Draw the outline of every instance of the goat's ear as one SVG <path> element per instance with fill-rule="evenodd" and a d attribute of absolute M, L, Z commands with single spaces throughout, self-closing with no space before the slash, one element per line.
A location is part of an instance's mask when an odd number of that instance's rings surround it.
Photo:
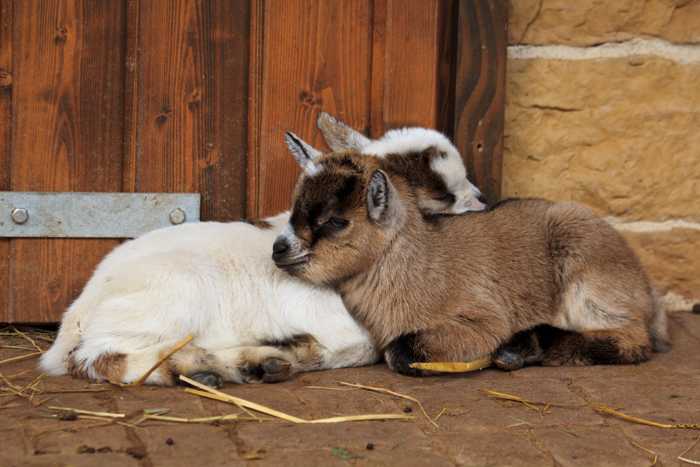
<path fill-rule="evenodd" d="M 318 172 L 318 168 L 314 161 L 323 154 L 322 152 L 316 149 L 291 132 L 286 132 L 285 137 L 285 141 L 290 152 L 305 173 L 312 175 Z"/>
<path fill-rule="evenodd" d="M 342 121 L 325 112 L 320 112 L 317 121 L 317 125 L 328 145 L 334 152 L 352 150 L 359 152 L 366 146 L 370 144 L 371 140 Z"/>
<path fill-rule="evenodd" d="M 380 170 L 375 170 L 371 176 L 367 192 L 367 202 L 368 214 L 373 221 L 377 222 L 384 218 L 386 213 L 389 211 L 390 198 L 393 194 L 391 185 L 386 174 Z"/>

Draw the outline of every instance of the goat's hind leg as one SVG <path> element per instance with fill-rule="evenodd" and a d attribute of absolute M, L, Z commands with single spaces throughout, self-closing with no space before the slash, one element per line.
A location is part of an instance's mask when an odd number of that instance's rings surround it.
<path fill-rule="evenodd" d="M 274 346 L 242 346 L 210 350 L 197 347 L 186 348 L 172 356 L 169 361 L 169 366 L 174 374 L 186 376 L 208 386 L 219 387 L 225 382 L 243 383 L 276 382 L 288 379 L 293 375 L 293 358 L 287 353 L 275 347 Z"/>
<path fill-rule="evenodd" d="M 526 366 L 541 364 L 544 356 L 544 352 L 543 347 L 550 338 L 551 334 L 560 331 L 545 325 L 543 325 L 516 333 L 510 340 L 503 344 L 496 350 L 492 356 L 493 363 L 497 368 L 508 371 L 512 371 L 520 369 Z"/>
<path fill-rule="evenodd" d="M 570 366 L 624 364 L 636 364 L 648 360 L 651 350 L 648 333 L 643 326 L 630 326 L 624 328 L 608 330 L 577 332 L 567 332 L 561 335 L 545 350 L 542 362 L 544 366 Z"/>
<path fill-rule="evenodd" d="M 565 298 L 561 311 L 553 324 L 570 332 L 565 333 L 552 340 L 545 352 L 542 363 L 549 366 L 570 365 L 622 364 L 638 363 L 648 360 L 652 349 L 652 343 L 646 317 L 650 315 L 653 302 L 644 289 L 640 287 L 636 294 L 633 287 L 629 290 L 603 285 L 600 281 L 583 281 L 572 284 Z"/>
<path fill-rule="evenodd" d="M 323 348 L 311 335 L 303 334 L 281 340 L 261 342 L 259 346 L 245 346 L 205 351 L 197 348 L 179 352 L 172 357 L 176 373 L 183 374 L 207 385 L 219 386 L 225 381 L 240 383 L 274 383 L 288 380 L 299 372 L 321 369 L 323 362 Z"/>

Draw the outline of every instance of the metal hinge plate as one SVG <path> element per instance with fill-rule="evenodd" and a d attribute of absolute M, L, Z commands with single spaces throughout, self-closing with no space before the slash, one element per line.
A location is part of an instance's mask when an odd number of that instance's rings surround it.
<path fill-rule="evenodd" d="M 0 192 L 0 237 L 51 237 L 74 238 L 134 238 L 146 232 L 170 225 L 200 221 L 200 194 L 192 193 L 88 193 L 66 192 L 62 193 L 48 192 Z"/>

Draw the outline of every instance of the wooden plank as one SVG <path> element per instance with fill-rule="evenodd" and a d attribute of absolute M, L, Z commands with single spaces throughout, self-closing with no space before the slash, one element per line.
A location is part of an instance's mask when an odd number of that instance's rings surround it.
<path fill-rule="evenodd" d="M 386 41 L 387 7 L 388 0 L 373 0 L 372 37 L 371 87 L 370 116 L 370 127 L 371 137 L 378 138 L 386 132 L 384 112 L 385 67 L 386 53 L 385 49 Z"/>
<path fill-rule="evenodd" d="M 255 32 L 262 28 L 262 54 L 256 53 L 259 59 L 252 70 L 261 82 L 250 130 L 256 146 L 250 148 L 249 157 L 253 158 L 248 166 L 252 174 L 250 192 L 257 197 L 249 202 L 250 217 L 272 214 L 288 208 L 291 194 L 298 174 L 296 164 L 289 155 L 283 142 L 284 132 L 290 129 L 314 145 L 322 146 L 322 139 L 315 126 L 316 115 L 321 108 L 339 116 L 354 127 L 365 130 L 369 122 L 369 86 L 371 55 L 371 0 L 348 0 L 340 2 L 322 2 L 311 0 L 265 0 L 262 5 L 263 11 L 253 16 Z"/>
<path fill-rule="evenodd" d="M 385 39 L 383 44 L 377 44 L 378 37 L 375 33 L 375 51 L 383 51 L 383 70 L 377 75 L 373 70 L 373 77 L 383 75 L 383 96 L 372 97 L 372 106 L 382 106 L 381 112 L 384 126 L 381 131 L 375 131 L 374 127 L 380 123 L 373 121 L 373 133 L 380 134 L 386 129 L 409 125 L 438 127 L 440 122 L 438 113 L 441 108 L 439 87 L 443 85 L 438 80 L 443 41 L 443 16 L 445 9 L 444 0 L 386 0 L 386 22 L 383 33 L 378 40 Z M 373 116 L 381 111 L 375 109 Z M 375 58 L 374 63 L 379 63 Z"/>
<path fill-rule="evenodd" d="M 12 51 L 12 0 L 0 0 L 0 50 L 0 190 L 10 190 L 10 169 L 12 113 Z M 9 301 L 11 286 L 9 270 L 9 258 L 10 242 L 6 239 L 0 239 L 0 323 L 9 321 L 10 305 Z"/>
<path fill-rule="evenodd" d="M 127 168 L 125 188 L 138 191 L 199 192 L 203 194 L 202 219 L 232 220 L 242 217 L 245 204 L 245 159 L 247 135 L 247 91 L 248 81 L 249 1 L 210 0 L 194 2 L 186 0 L 149 0 L 137 2 L 138 8 L 132 6 L 129 10 L 137 10 L 137 36 L 127 40 L 130 45 L 129 56 L 136 61 L 136 70 L 127 86 L 130 98 L 126 112 L 128 120 Z"/>
<path fill-rule="evenodd" d="M 249 77 L 248 96 L 250 104 L 248 108 L 248 149 L 246 181 L 246 217 L 253 219 L 260 217 L 260 198 L 259 193 L 261 160 L 260 147 L 260 132 L 262 125 L 263 67 L 264 63 L 264 40 L 265 0 L 251 0 L 250 29 L 249 58 Z"/>
<path fill-rule="evenodd" d="M 507 5 L 505 0 L 461 0 L 459 10 L 455 104 L 455 143 L 466 161 L 470 177 L 491 202 L 500 198 L 505 102 L 505 84 L 507 33 Z"/>
<path fill-rule="evenodd" d="M 13 13 L 13 120 L 11 172 L 11 188 L 16 191 L 119 191 L 121 185 L 123 48 L 121 39 L 125 22 L 123 3 L 119 2 L 96 2 L 79 0 L 28 2 L 16 0 Z M 109 240 L 23 239 L 11 241 L 11 307 L 8 320 L 19 322 L 42 322 L 58 320 L 63 310 L 80 291 L 98 262 L 117 242 Z"/>

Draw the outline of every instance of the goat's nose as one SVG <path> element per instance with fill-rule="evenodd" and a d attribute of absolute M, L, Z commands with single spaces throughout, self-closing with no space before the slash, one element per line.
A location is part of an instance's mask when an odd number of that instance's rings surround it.
<path fill-rule="evenodd" d="M 486 196 L 480 193 L 477 197 L 477 200 L 483 204 L 486 205 L 488 204 Z"/>
<path fill-rule="evenodd" d="M 289 251 L 290 247 L 289 243 L 284 237 L 280 236 L 275 241 L 273 245 L 273 257 L 278 257 L 285 254 Z"/>

